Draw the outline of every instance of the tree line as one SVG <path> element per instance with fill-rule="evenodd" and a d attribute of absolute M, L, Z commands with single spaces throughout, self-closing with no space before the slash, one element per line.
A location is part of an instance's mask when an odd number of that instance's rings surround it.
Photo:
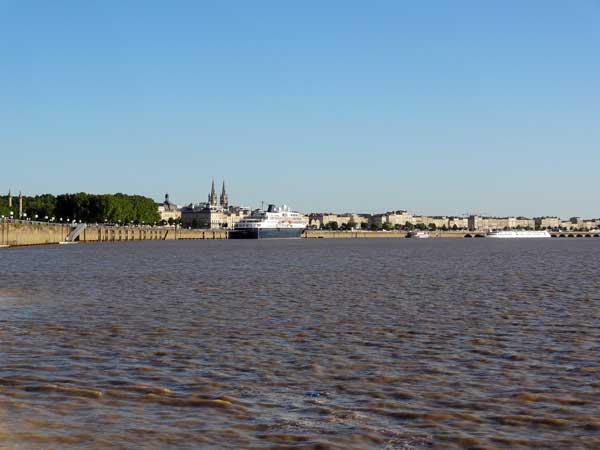
<path fill-rule="evenodd" d="M 156 203 L 153 199 L 138 195 L 129 195 L 120 193 L 114 194 L 90 194 L 81 192 L 73 194 L 63 194 L 55 196 L 51 194 L 46 194 L 23 197 L 23 211 L 27 219 L 38 220 L 70 221 L 74 220 L 89 223 L 116 223 L 153 224 L 159 222 L 160 218 Z M 11 209 L 8 205 L 8 196 L 1 196 L 0 201 L 0 216 L 10 217 L 11 210 L 15 219 L 19 218 L 19 201 L 18 197 L 13 196 Z"/>

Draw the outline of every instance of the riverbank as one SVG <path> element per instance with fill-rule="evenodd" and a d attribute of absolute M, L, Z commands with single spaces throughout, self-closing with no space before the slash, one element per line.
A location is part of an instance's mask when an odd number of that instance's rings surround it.
<path fill-rule="evenodd" d="M 130 226 L 87 225 L 77 238 L 77 242 L 85 243 L 116 242 L 154 240 L 217 239 L 227 239 L 227 230 L 191 230 L 172 227 Z M 0 222 L 0 248 L 23 246 L 58 244 L 65 242 L 74 227 L 68 224 L 60 224 L 18 221 Z"/>
<path fill-rule="evenodd" d="M 100 243 L 157 240 L 189 240 L 228 239 L 228 231 L 221 229 L 216 230 L 204 229 L 185 229 L 172 227 L 134 226 L 115 226 L 95 224 L 86 226 L 76 238 L 76 242 L 87 243 Z M 6 222 L 0 222 L 0 248 L 40 245 L 47 245 L 63 243 L 75 227 L 68 224 L 16 221 Z M 405 231 L 339 231 L 307 230 L 303 233 L 302 238 L 309 239 L 338 239 L 407 238 L 409 234 Z M 486 236 L 483 231 L 439 231 L 429 231 L 430 238 L 480 238 Z M 552 238 L 600 238 L 600 232 L 551 232 Z"/>

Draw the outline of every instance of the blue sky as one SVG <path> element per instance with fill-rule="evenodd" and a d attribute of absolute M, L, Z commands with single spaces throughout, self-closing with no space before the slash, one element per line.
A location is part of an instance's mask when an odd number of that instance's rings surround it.
<path fill-rule="evenodd" d="M 140 193 L 159 199 L 168 191 L 177 203 L 205 200 L 212 179 L 227 179 L 232 203 L 256 206 L 262 201 L 289 204 L 303 211 L 347 211 L 370 212 L 403 208 L 422 214 L 569 215 L 600 217 L 600 0 L 427 1 L 423 2 L 375 1 L 105 1 L 101 2 L 0 0 L 0 191 L 20 189 L 27 193 L 88 191 Z"/>

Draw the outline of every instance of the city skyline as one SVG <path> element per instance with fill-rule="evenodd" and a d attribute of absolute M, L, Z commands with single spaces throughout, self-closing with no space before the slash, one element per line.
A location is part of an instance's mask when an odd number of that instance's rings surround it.
<path fill-rule="evenodd" d="M 1 185 L 31 194 L 48 192 L 137 193 L 160 200 L 166 191 L 179 204 L 202 201 L 207 180 L 225 178 L 236 204 L 285 203 L 298 210 L 373 213 L 401 207 L 414 212 L 448 215 L 540 216 L 545 215 L 599 217 L 597 181 L 600 103 L 600 61 L 594 56 L 600 43 L 600 3 L 533 0 L 529 2 L 439 2 L 433 6 L 383 1 L 371 6 L 361 2 L 307 2 L 295 6 L 266 0 L 257 4 L 177 2 L 176 6 L 155 2 L 84 4 L 7 3 L 1 6 L 0 29 L 3 69 L 0 73 L 0 105 L 2 164 Z"/>
<path fill-rule="evenodd" d="M 498 214 L 476 211 L 445 214 L 433 211 L 412 210 L 398 207 L 389 207 L 379 210 L 373 211 L 341 210 L 333 208 L 318 210 L 311 210 L 299 211 L 305 214 L 361 215 L 384 215 L 398 213 L 408 213 L 416 217 L 459 218 L 477 217 L 498 218 L 558 218 L 566 220 L 575 218 L 592 219 L 599 220 L 600 216 L 576 214 L 565 216 L 557 214 Z M 150 197 L 159 207 L 168 204 L 170 208 L 203 207 L 222 207 L 226 209 L 230 207 L 239 208 L 265 208 L 271 201 L 259 201 L 260 205 L 252 205 L 229 202 L 229 194 L 226 190 L 224 179 L 221 185 L 221 194 L 217 196 L 214 179 L 213 178 L 207 200 L 200 199 L 196 201 L 186 202 L 178 202 L 172 199 L 169 192 L 164 193 L 161 199 Z M 15 195 L 10 188 L 7 193 L 0 193 L 0 199 L 4 198 L 15 210 L 21 202 L 21 197 L 25 198 L 49 194 L 56 195 L 52 193 L 24 193 L 20 191 Z M 69 193 L 62 193 L 58 195 L 75 194 L 82 191 L 74 191 Z M 111 195 L 116 193 L 84 193 L 93 195 L 100 194 L 106 194 Z M 121 193 L 127 195 L 142 195 L 138 193 Z"/>

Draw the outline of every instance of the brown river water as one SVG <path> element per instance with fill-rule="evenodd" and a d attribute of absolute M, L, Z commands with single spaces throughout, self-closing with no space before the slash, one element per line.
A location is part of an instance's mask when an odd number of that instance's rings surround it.
<path fill-rule="evenodd" d="M 144 242 L 8 249 L 0 251 L 0 449 L 297 449 L 555 449 L 600 448 L 600 238 L 531 240 L 439 239 Z"/>

